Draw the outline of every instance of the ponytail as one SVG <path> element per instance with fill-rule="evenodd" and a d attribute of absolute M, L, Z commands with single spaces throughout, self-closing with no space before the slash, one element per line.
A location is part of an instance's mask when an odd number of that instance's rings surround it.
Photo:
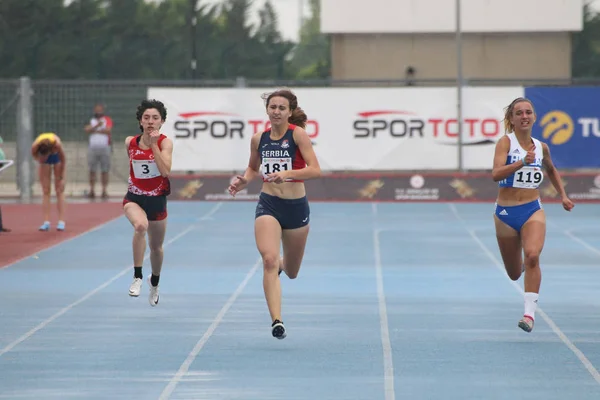
<path fill-rule="evenodd" d="M 306 128 L 307 117 L 306 113 L 299 107 L 296 108 L 292 110 L 292 114 L 289 119 L 289 123 L 299 126 L 302 128 Z"/>

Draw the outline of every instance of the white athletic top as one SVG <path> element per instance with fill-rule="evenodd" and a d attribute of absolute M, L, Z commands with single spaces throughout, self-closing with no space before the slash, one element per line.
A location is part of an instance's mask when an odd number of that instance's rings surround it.
<path fill-rule="evenodd" d="M 513 174 L 504 179 L 499 182 L 499 187 L 507 187 L 531 189 L 537 189 L 543 181 L 544 176 L 542 167 L 543 153 L 543 149 L 542 144 L 538 139 L 532 138 L 535 145 L 535 161 L 524 166 Z M 521 147 L 514 133 L 506 134 L 510 141 L 510 149 L 507 158 L 506 165 L 518 162 L 526 156 L 527 151 Z"/>

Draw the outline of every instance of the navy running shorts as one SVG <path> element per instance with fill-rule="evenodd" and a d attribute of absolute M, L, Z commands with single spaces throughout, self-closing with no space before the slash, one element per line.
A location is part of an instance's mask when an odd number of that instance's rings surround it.
<path fill-rule="evenodd" d="M 310 220 L 310 210 L 308 201 L 306 196 L 296 199 L 284 199 L 261 192 L 255 212 L 255 218 L 265 215 L 273 216 L 279 223 L 283 230 L 290 229 L 296 229 L 308 225 Z"/>
<path fill-rule="evenodd" d="M 43 164 L 47 164 L 54 165 L 60 163 L 60 158 L 58 153 L 52 153 L 54 154 L 50 154 L 47 158 L 43 163 Z"/>

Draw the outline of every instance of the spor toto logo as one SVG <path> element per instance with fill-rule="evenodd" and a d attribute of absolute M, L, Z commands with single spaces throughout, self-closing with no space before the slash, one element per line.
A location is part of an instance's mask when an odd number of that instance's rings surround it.
<path fill-rule="evenodd" d="M 424 138 L 429 131 L 434 138 L 440 139 L 440 144 L 456 145 L 458 136 L 458 123 L 456 118 L 422 118 L 413 112 L 398 110 L 377 110 L 373 111 L 365 111 L 357 113 L 358 117 L 353 122 L 354 138 L 377 138 L 385 135 L 397 138 Z M 498 119 L 490 118 L 465 118 L 463 124 L 463 133 L 464 145 L 481 145 L 494 144 L 499 136 L 503 134 L 501 123 Z"/>
<path fill-rule="evenodd" d="M 253 135 L 259 132 L 264 132 L 270 128 L 270 122 L 267 118 L 263 119 L 246 119 L 238 114 L 224 112 L 206 111 L 197 111 L 193 112 L 179 113 L 174 123 L 175 138 L 180 139 L 196 139 L 199 137 L 209 136 L 215 139 L 238 139 L 249 138 Z M 317 121 L 313 120 L 308 120 L 305 129 L 312 140 L 317 137 L 319 133 L 319 125 Z"/>
<path fill-rule="evenodd" d="M 551 144 L 556 145 L 560 145 L 566 143 L 572 136 L 574 132 L 574 126 L 573 121 L 567 113 L 557 110 L 553 110 L 544 115 L 540 122 L 540 126 L 542 127 L 542 137 L 545 139 L 550 139 Z"/>

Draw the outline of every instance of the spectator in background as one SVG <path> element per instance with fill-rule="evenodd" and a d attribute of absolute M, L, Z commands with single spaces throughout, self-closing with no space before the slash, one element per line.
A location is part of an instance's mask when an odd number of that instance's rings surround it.
<path fill-rule="evenodd" d="M 99 169 L 101 173 L 102 198 L 108 198 L 107 188 L 109 180 L 109 174 L 111 163 L 111 155 L 112 151 L 111 140 L 111 136 L 113 123 L 111 118 L 105 115 L 104 105 L 100 104 L 96 104 L 94 108 L 94 115 L 90 120 L 88 125 L 85 126 L 85 130 L 88 135 L 89 140 L 88 155 L 88 163 L 90 174 L 90 185 L 89 198 L 95 198 L 96 171 Z"/>

